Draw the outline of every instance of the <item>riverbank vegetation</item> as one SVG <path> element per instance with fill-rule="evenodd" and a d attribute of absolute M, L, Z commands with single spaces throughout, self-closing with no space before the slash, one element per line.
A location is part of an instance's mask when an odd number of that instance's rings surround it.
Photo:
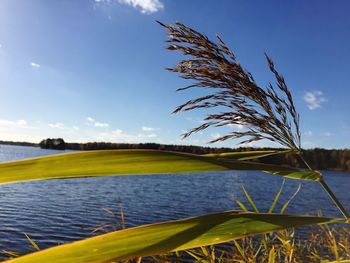
<path fill-rule="evenodd" d="M 312 263 L 327 262 L 334 262 L 346 263 L 350 262 L 350 230 L 346 227 L 330 227 L 325 225 L 307 227 L 303 229 L 303 234 L 301 234 L 294 228 L 251 237 L 249 236 L 219 245 L 215 245 L 203 247 L 172 253 L 143 258 L 137 258 L 136 262 L 194 262 L 221 263 L 234 262 L 238 263 L 281 262 L 308 262 Z M 118 230 L 125 229 L 125 216 L 122 209 L 113 211 L 105 208 L 102 209 L 110 216 L 110 220 L 94 228 L 92 234 L 96 235 Z M 297 189 L 295 193 L 290 196 L 285 203 L 279 203 L 279 199 L 283 193 L 285 180 L 275 196 L 268 211 L 270 213 L 277 211 L 283 214 L 290 204 L 299 192 L 300 188 Z M 243 186 L 242 187 L 246 200 L 235 200 L 238 205 L 242 210 L 254 212 L 256 209 L 261 212 L 253 198 Z"/>

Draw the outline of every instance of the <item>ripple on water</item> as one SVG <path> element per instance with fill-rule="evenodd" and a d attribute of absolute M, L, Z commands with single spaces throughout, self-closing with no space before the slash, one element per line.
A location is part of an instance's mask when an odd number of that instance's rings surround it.
<path fill-rule="evenodd" d="M 110 209 L 119 214 L 121 206 L 124 212 L 127 226 L 134 226 L 221 211 L 231 209 L 238 209 L 234 201 L 236 199 L 243 200 L 248 206 L 241 189 L 242 182 L 262 212 L 267 211 L 282 182 L 280 177 L 254 171 L 223 171 L 217 172 L 186 174 L 175 174 L 144 176 L 122 176 L 64 180 L 54 180 L 20 183 L 0 186 L 0 249 L 20 251 L 28 250 L 29 244 L 22 232 L 25 232 L 43 248 L 91 236 L 91 230 L 102 222 L 114 220 L 102 208 Z M 288 213 L 315 213 L 322 209 L 325 214 L 331 216 L 339 215 L 326 194 L 317 183 L 303 181 L 301 190 L 288 209 Z M 350 180 L 350 175 L 334 172 L 326 172 L 326 179 L 348 209 L 350 206 L 350 197 L 347 193 Z M 36 156 L 53 153 L 33 147 L 20 147 L 8 146 L 0 146 L 0 161 L 10 160 L 11 151 L 16 151 L 12 158 Z M 288 180 L 285 185 L 284 193 L 281 197 L 278 208 L 294 193 L 298 186 L 298 181 Z"/>

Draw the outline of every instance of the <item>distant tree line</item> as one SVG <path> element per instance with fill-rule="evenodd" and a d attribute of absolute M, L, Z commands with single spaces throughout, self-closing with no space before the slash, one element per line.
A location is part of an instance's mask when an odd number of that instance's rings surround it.
<path fill-rule="evenodd" d="M 247 147 L 233 148 L 223 147 L 219 148 L 188 145 L 169 145 L 153 143 L 141 143 L 137 144 L 119 143 L 93 142 L 89 143 L 66 143 L 66 149 L 77 150 L 88 150 L 111 149 L 149 149 L 182 152 L 197 154 L 217 153 L 242 151 L 265 150 L 282 150 L 284 149 L 268 148 L 258 148 Z M 304 156 L 314 169 L 324 170 L 328 169 L 331 170 L 337 170 L 350 171 L 350 149 L 344 149 L 340 150 L 334 149 L 326 149 L 317 148 L 313 149 L 304 150 Z M 278 155 L 270 156 L 260 159 L 254 160 L 261 162 L 275 164 L 284 164 L 296 167 L 303 167 L 302 163 L 296 155 L 288 154 Z"/>
<path fill-rule="evenodd" d="M 66 144 L 62 138 L 49 138 L 42 140 L 39 144 L 40 147 L 44 149 L 48 149 L 65 150 L 66 148 Z"/>
<path fill-rule="evenodd" d="M 0 145 L 10 145 L 25 146 L 38 146 L 38 144 L 36 143 L 25 142 L 11 141 L 6 141 L 0 140 Z"/>
<path fill-rule="evenodd" d="M 66 149 L 75 150 L 84 150 L 117 149 L 148 149 L 168 151 L 172 151 L 199 154 L 214 153 L 231 152 L 236 149 L 230 148 L 219 148 L 207 147 L 188 145 L 169 145 L 153 143 L 135 143 L 137 144 L 129 143 L 117 143 L 95 142 L 91 142 L 87 143 L 66 143 Z"/>
<path fill-rule="evenodd" d="M 316 148 L 312 149 L 303 150 L 305 159 L 306 159 L 313 169 L 324 170 L 329 170 L 350 171 L 350 149 L 327 149 Z M 283 155 L 269 156 L 262 159 L 263 162 L 275 164 L 286 164 L 295 167 L 300 167 L 305 168 L 303 164 L 299 158 L 296 155 L 288 154 Z"/>
<path fill-rule="evenodd" d="M 84 151 L 91 150 L 126 149 L 147 149 L 182 152 L 188 153 L 199 154 L 245 151 L 260 150 L 279 150 L 275 148 L 255 148 L 249 147 L 231 148 L 225 147 L 219 148 L 188 145 L 169 145 L 153 143 L 116 143 L 100 142 L 78 143 L 67 143 L 61 138 L 52 139 L 48 138 L 37 144 L 25 142 L 18 142 L 0 141 L 0 144 L 31 146 L 39 146 L 44 149 L 71 150 L 80 150 Z M 314 169 L 325 170 L 331 170 L 350 171 L 350 149 L 326 149 L 317 148 L 313 149 L 304 150 L 304 155 L 307 160 Z M 302 163 L 297 156 L 289 154 L 279 155 L 270 156 L 255 160 L 259 162 L 275 164 L 283 164 L 295 167 L 303 167 Z"/>

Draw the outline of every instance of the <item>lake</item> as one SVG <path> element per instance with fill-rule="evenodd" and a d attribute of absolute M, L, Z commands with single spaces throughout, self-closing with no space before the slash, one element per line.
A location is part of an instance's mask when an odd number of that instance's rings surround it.
<path fill-rule="evenodd" d="M 0 185 L 0 250 L 21 251 L 28 251 L 29 244 L 23 233 L 27 233 L 42 249 L 47 247 L 92 236 L 91 230 L 103 222 L 110 222 L 114 220 L 103 208 L 120 211 L 121 206 L 125 214 L 126 223 L 128 227 L 198 215 L 232 209 L 239 209 L 234 200 L 238 199 L 247 204 L 241 187 L 243 183 L 261 211 L 267 211 L 283 181 L 280 177 L 256 171 L 222 171 L 188 174 L 147 175 L 103 177 L 83 179 L 37 181 L 4 185 Z M 287 213 L 300 213 L 315 214 L 321 209 L 326 216 L 341 216 L 319 184 L 315 182 L 302 182 L 301 190 L 287 209 Z M 52 154 L 60 153 L 63 151 L 45 150 L 34 147 L 28 147 L 0 145 L 0 162 Z M 348 193 L 350 184 L 350 174 L 336 172 L 324 171 L 325 179 L 344 205 L 346 209 L 350 210 L 350 197 Z M 291 179 L 286 181 L 283 194 L 277 207 L 279 210 L 283 204 L 296 190 L 300 182 Z"/>

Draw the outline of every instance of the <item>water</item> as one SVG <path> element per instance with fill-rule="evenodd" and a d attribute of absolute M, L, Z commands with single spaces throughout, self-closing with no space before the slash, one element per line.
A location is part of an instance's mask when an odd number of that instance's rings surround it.
<path fill-rule="evenodd" d="M 102 222 L 114 220 L 101 208 L 107 208 L 113 210 L 123 208 L 127 227 L 169 220 L 238 208 L 233 200 L 238 199 L 248 205 L 242 192 L 241 185 L 243 183 L 261 211 L 267 211 L 282 182 L 280 177 L 254 171 L 223 171 L 205 173 L 187 174 L 123 176 L 80 179 L 37 181 L 4 185 L 0 185 L 0 250 L 4 249 L 14 251 L 28 251 L 29 243 L 22 232 L 27 233 L 42 248 L 80 239 L 91 236 L 91 230 Z M 314 182 L 303 182 L 301 190 L 286 211 L 290 213 L 311 213 L 316 214 L 318 210 L 322 210 L 325 215 L 334 216 L 340 216 L 321 186 Z M 0 145 L 0 161 L 6 161 L 62 152 L 61 151 L 45 150 L 33 147 L 6 146 Z M 350 211 L 350 197 L 348 193 L 350 182 L 350 174 L 335 172 L 324 172 L 326 180 L 346 207 Z M 288 180 L 285 185 L 284 192 L 277 207 L 280 209 L 282 205 L 293 193 L 301 182 L 293 180 Z"/>

